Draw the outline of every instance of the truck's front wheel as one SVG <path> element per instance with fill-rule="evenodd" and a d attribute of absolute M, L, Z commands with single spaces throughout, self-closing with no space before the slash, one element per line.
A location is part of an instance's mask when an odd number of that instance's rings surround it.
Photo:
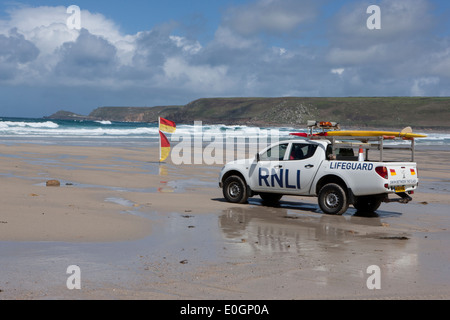
<path fill-rule="evenodd" d="M 322 187 L 319 192 L 318 200 L 319 206 L 324 213 L 329 214 L 342 215 L 348 208 L 349 204 L 347 198 L 346 192 L 339 184 L 329 183 Z"/>
<path fill-rule="evenodd" d="M 223 194 L 227 201 L 234 203 L 243 203 L 247 202 L 248 197 L 247 188 L 246 184 L 242 178 L 236 175 L 234 175 L 229 177 L 224 181 L 223 186 Z"/>

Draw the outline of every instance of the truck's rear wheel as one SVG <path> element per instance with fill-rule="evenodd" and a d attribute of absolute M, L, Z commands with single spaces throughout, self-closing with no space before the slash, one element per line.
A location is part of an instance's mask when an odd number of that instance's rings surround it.
<path fill-rule="evenodd" d="M 362 197 L 357 197 L 354 204 L 353 205 L 358 211 L 367 212 L 373 212 L 377 210 L 381 204 L 382 200 L 380 197 L 372 196 L 360 196 Z"/>
<path fill-rule="evenodd" d="M 319 206 L 324 213 L 329 214 L 342 215 L 348 208 L 349 204 L 347 198 L 346 192 L 344 190 L 339 184 L 329 183 L 322 187 L 319 192 L 318 200 Z"/>
<path fill-rule="evenodd" d="M 247 202 L 248 197 L 247 188 L 246 184 L 242 178 L 236 175 L 234 175 L 229 177 L 224 181 L 223 186 L 223 194 L 227 201 L 234 203 L 243 203 Z"/>

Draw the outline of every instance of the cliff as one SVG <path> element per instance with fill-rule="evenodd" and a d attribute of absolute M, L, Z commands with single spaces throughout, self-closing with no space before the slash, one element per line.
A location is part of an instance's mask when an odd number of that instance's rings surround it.
<path fill-rule="evenodd" d="M 335 121 L 345 126 L 374 127 L 397 127 L 412 126 L 416 128 L 450 128 L 450 97 L 357 97 L 335 98 L 305 98 L 299 97 L 265 98 L 248 98 L 209 98 L 199 99 L 182 106 L 130 107 L 100 107 L 91 112 L 87 118 L 98 120 L 148 122 L 156 122 L 159 116 L 164 117 L 179 123 L 191 124 L 195 121 L 201 121 L 206 124 L 234 124 L 264 126 L 304 126 L 307 120 L 320 120 Z M 50 117 L 56 119 L 60 113 L 58 112 Z"/>

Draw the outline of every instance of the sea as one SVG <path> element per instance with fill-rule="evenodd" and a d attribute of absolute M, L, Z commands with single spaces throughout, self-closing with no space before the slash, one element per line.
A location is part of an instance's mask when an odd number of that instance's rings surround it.
<path fill-rule="evenodd" d="M 29 143 L 45 145 L 103 146 L 124 146 L 128 147 L 157 146 L 159 142 L 159 131 L 157 123 L 135 122 L 98 121 L 78 120 L 60 120 L 40 118 L 24 118 L 0 117 L 0 144 L 10 145 L 24 143 Z M 232 138 L 239 142 L 241 137 L 248 141 L 258 140 L 270 142 L 274 136 L 279 140 L 288 139 L 291 132 L 306 132 L 306 128 L 282 127 L 256 127 L 241 125 L 206 125 L 199 121 L 192 124 L 183 124 L 177 125 L 176 132 L 171 134 L 166 134 L 169 141 L 177 142 L 188 139 L 192 141 L 200 139 L 204 144 L 208 142 L 228 139 Z M 450 132 L 443 132 L 413 131 L 417 133 L 427 134 L 426 138 L 416 139 L 416 148 L 431 148 L 441 150 L 450 150 Z M 394 143 L 401 144 L 406 142 L 399 141 Z"/>

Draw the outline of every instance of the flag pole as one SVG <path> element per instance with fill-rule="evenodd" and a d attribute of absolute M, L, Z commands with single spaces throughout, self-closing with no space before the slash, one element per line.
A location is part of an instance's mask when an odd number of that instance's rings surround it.
<path fill-rule="evenodd" d="M 160 130 L 160 117 L 158 117 L 158 129 L 159 145 L 159 162 L 161 162 L 161 136 L 159 132 Z"/>

